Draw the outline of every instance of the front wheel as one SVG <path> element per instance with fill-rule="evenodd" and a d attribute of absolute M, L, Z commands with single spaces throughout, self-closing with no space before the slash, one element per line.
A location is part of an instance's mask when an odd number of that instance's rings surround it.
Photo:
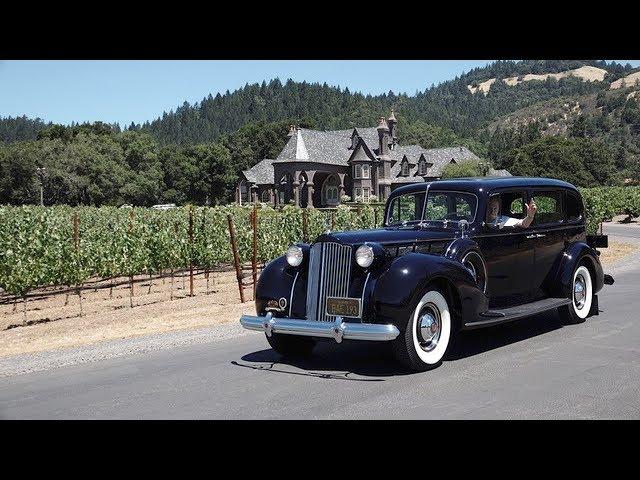
<path fill-rule="evenodd" d="M 395 356 L 402 364 L 414 371 L 425 371 L 435 368 L 440 365 L 449 345 L 452 334 L 452 321 L 449 306 L 445 297 L 440 291 L 433 289 L 427 291 L 418 302 L 411 316 L 406 321 L 406 327 L 403 334 L 399 335 L 393 342 Z"/>
<path fill-rule="evenodd" d="M 291 335 L 273 333 L 269 336 L 265 335 L 272 349 L 284 357 L 299 358 L 310 356 L 315 345 L 315 341 L 310 338 Z"/>
<path fill-rule="evenodd" d="M 566 323 L 576 324 L 584 322 L 588 316 L 591 309 L 593 294 L 593 288 L 591 275 L 587 267 L 582 263 L 574 272 L 572 284 L 572 303 L 568 305 L 559 308 L 558 310 L 561 317 Z"/>

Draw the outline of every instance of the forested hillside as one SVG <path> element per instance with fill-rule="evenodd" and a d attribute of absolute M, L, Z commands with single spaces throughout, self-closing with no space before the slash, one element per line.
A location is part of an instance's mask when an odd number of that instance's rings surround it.
<path fill-rule="evenodd" d="M 0 203 L 36 203 L 39 199 L 40 182 L 35 167 L 47 169 L 43 180 L 46 204 L 62 203 L 95 205 L 131 203 L 142 205 L 165 202 L 205 204 L 229 201 L 239 172 L 266 157 L 274 157 L 283 147 L 290 122 L 310 128 L 333 129 L 375 125 L 377 118 L 395 108 L 401 144 L 418 143 L 427 148 L 464 144 L 477 154 L 491 161 L 496 168 L 506 168 L 515 174 L 556 176 L 586 187 L 640 180 L 640 86 L 619 83 L 625 78 L 634 78 L 632 67 L 598 61 L 499 61 L 413 95 L 386 94 L 372 97 L 325 85 L 274 80 L 205 98 L 194 105 L 186 104 L 154 120 L 125 128 L 102 123 L 62 126 L 22 117 L 0 119 Z M 601 73 L 600 78 L 587 80 L 564 73 L 586 66 Z M 489 89 L 477 91 L 479 85 L 493 79 Z M 524 81 L 547 74 L 559 74 L 542 80 Z"/>

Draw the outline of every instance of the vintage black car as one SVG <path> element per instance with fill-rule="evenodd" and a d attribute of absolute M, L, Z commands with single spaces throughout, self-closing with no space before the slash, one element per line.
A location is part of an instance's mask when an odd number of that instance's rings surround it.
<path fill-rule="evenodd" d="M 329 232 L 321 235 L 311 244 L 298 243 L 266 266 L 257 285 L 256 316 L 243 315 L 240 322 L 245 328 L 264 331 L 271 347 L 284 356 L 309 355 L 319 338 L 332 338 L 339 343 L 344 339 L 392 342 L 396 357 L 409 368 L 420 371 L 439 366 L 455 334 L 461 330 L 490 326 L 554 309 L 569 323 L 581 323 L 589 316 L 598 314 L 597 294 L 605 284 L 613 284 L 613 277 L 604 274 L 596 247 L 606 246 L 606 236 L 587 236 L 584 205 L 579 191 L 569 183 L 553 179 L 512 177 L 489 178 L 484 177 L 437 181 L 404 186 L 392 192 L 386 204 L 383 228 L 363 231 Z M 531 217 L 530 199 L 534 199 L 537 209 L 529 226 L 509 226 Z"/>

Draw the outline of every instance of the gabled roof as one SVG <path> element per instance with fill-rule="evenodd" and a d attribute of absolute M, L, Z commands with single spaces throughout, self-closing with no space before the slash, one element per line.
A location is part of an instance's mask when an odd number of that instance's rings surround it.
<path fill-rule="evenodd" d="M 249 169 L 242 172 L 248 182 L 256 184 L 274 184 L 274 174 L 273 159 L 264 159 Z"/>
<path fill-rule="evenodd" d="M 374 158 L 380 153 L 378 131 L 376 127 L 363 128 L 356 127 L 343 130 L 322 131 L 300 128 L 291 136 L 278 156 L 274 160 L 266 159 L 243 173 L 249 182 L 260 184 L 270 184 L 274 183 L 273 163 L 290 162 L 306 162 L 323 163 L 347 166 L 354 153 L 352 138 L 355 132 L 360 138 L 361 146 L 370 157 Z M 452 161 L 457 162 L 479 158 L 473 153 L 463 146 L 445 148 L 425 149 L 418 145 L 395 145 L 388 153 L 392 161 L 391 174 L 392 183 L 406 183 L 422 181 L 422 177 L 417 175 L 419 159 L 423 156 L 429 165 L 426 177 L 440 177 L 443 167 Z M 401 160 L 405 157 L 409 160 L 410 172 L 408 177 L 400 176 Z M 510 175 L 505 171 L 497 171 L 496 175 Z"/>
<path fill-rule="evenodd" d="M 391 155 L 394 160 L 402 160 L 403 156 L 417 159 L 413 165 L 411 160 L 409 164 L 410 168 L 409 175 L 405 177 L 400 175 L 401 169 L 401 161 L 397 161 L 392 165 L 391 172 L 392 183 L 412 183 L 420 180 L 422 176 L 418 175 L 418 160 L 422 154 L 428 163 L 433 164 L 428 169 L 426 177 L 440 177 L 443 167 L 452 161 L 457 162 L 468 160 L 475 160 L 480 159 L 476 155 L 465 147 L 454 147 L 430 149 L 425 149 L 415 145 L 402 147 L 398 146 L 391 151 Z"/>

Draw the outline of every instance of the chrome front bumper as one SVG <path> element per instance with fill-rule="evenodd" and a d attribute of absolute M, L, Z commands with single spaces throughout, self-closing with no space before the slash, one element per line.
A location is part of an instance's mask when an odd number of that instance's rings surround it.
<path fill-rule="evenodd" d="M 243 327 L 250 330 L 264 331 L 268 337 L 273 333 L 332 338 L 338 343 L 345 339 L 356 340 L 387 341 L 395 339 L 399 335 L 399 331 L 393 324 L 378 324 L 348 323 L 338 316 L 334 322 L 326 322 L 287 318 L 275 318 L 270 311 L 265 316 L 242 315 L 240 321 Z"/>

